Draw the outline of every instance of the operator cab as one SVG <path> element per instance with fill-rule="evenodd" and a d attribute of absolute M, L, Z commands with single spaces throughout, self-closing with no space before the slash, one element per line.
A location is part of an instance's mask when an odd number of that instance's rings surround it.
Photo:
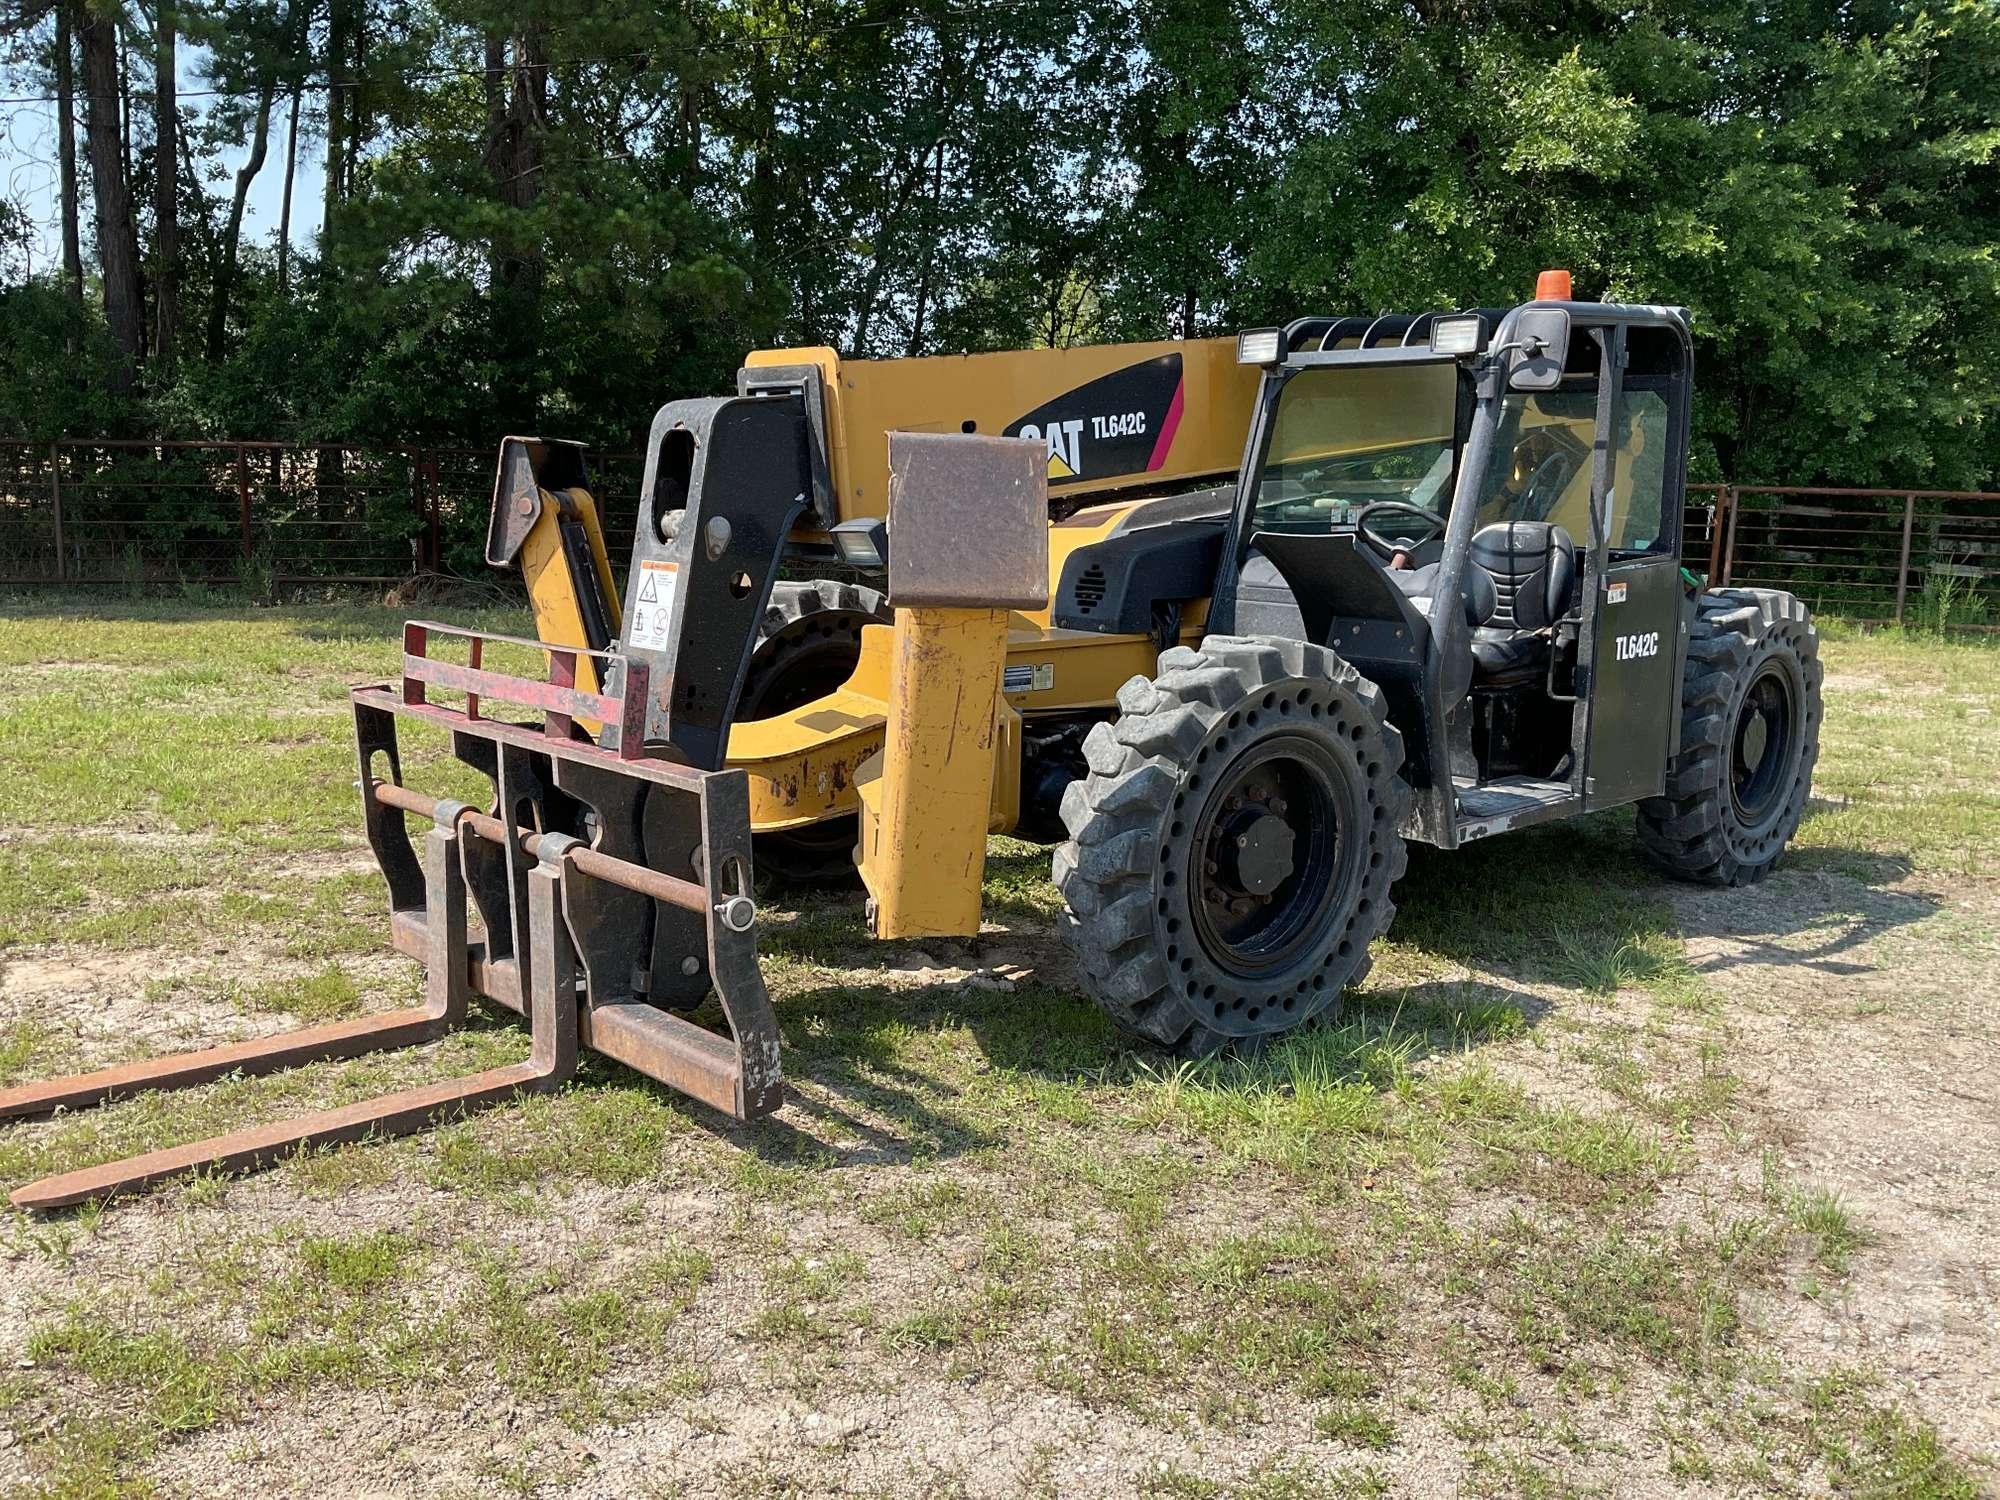
<path fill-rule="evenodd" d="M 1238 357 L 1266 368 L 1209 625 L 1216 632 L 1303 638 L 1331 647 L 1384 689 L 1418 795 L 1415 835 L 1446 844 L 1601 801 L 1648 795 L 1663 775 L 1675 726 L 1666 721 L 1691 606 L 1678 576 L 1691 360 L 1684 312 L 1569 301 L 1566 274 L 1554 273 L 1533 302 L 1511 310 L 1336 319 L 1316 318 L 1240 336 Z M 1616 717 L 1642 746 L 1633 765 L 1591 765 L 1589 752 Z M 1609 653 L 1627 681 L 1592 726 L 1591 664 Z M 1660 658 L 1658 672 L 1622 672 L 1628 652 Z M 1640 692 L 1638 675 L 1663 677 Z"/>

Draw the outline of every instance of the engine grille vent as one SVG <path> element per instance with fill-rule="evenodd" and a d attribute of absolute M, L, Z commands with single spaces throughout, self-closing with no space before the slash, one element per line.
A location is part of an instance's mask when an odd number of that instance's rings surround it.
<path fill-rule="evenodd" d="M 1094 563 L 1086 567 L 1077 580 L 1074 593 L 1076 609 L 1081 614 L 1091 614 L 1104 600 L 1107 590 L 1107 582 L 1103 567 Z"/>

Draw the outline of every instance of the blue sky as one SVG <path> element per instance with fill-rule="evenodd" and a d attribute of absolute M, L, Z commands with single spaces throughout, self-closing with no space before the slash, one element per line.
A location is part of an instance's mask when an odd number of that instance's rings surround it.
<path fill-rule="evenodd" d="M 23 207 L 41 227 L 40 242 L 32 251 L 36 271 L 61 260 L 56 112 L 54 104 L 0 105 L 0 193 Z M 286 102 L 281 98 L 274 107 L 267 157 L 246 203 L 245 243 L 266 241 L 275 234 L 281 212 L 285 153 Z M 302 136 L 293 198 L 292 239 L 295 246 L 308 245 L 319 229 L 323 191 L 323 145 L 316 137 Z M 249 154 L 246 147 L 224 153 L 220 159 L 227 175 L 204 184 L 212 198 L 219 198 L 218 225 L 224 220 L 235 173 Z M 183 89 L 201 90 L 202 50 L 185 45 L 178 51 L 178 71 Z M 88 165 L 82 154 L 81 123 L 79 119 L 79 172 L 84 184 L 84 254 L 89 257 Z M 15 82 L 0 84 L 0 93 L 13 98 L 36 92 L 16 75 Z M 183 112 L 204 112 L 209 101 L 197 98 L 183 101 Z"/>

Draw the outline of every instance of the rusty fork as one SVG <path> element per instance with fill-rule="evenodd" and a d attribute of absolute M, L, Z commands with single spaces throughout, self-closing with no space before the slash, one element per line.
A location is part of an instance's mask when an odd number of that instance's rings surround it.
<path fill-rule="evenodd" d="M 305 1149 L 368 1137 L 405 1134 L 530 1091 L 552 1090 L 575 1072 L 578 1048 L 576 957 L 560 914 L 561 866 L 574 841 L 544 836 L 536 866 L 528 875 L 530 913 L 537 956 L 528 1003 L 533 1042 L 525 1062 L 427 1084 L 365 1101 L 42 1179 L 15 1190 L 10 1199 L 18 1209 L 46 1211 L 200 1171 L 234 1172 L 252 1169 Z M 465 886 L 458 854 L 461 823 L 480 816 L 461 803 L 438 802 L 426 844 L 430 948 L 426 1003 L 419 1008 L 17 1088 L 0 1093 L 0 1116 L 18 1116 L 89 1105 L 139 1091 L 191 1087 L 234 1073 L 265 1073 L 323 1059 L 344 1058 L 433 1039 L 464 1018 L 467 1007 Z"/>
<path fill-rule="evenodd" d="M 414 622 L 406 630 L 403 682 L 353 690 L 360 798 L 369 843 L 389 887 L 391 945 L 427 965 L 425 1002 L 416 1008 L 1 1090 L 0 1120 L 81 1108 L 144 1091 L 171 1089 L 428 1042 L 462 1022 L 473 994 L 526 1016 L 534 1041 L 527 1061 L 46 1178 L 12 1192 L 15 1207 L 40 1211 L 113 1195 L 193 1171 L 246 1171 L 310 1147 L 404 1133 L 530 1092 L 555 1089 L 575 1072 L 580 1047 L 590 1047 L 738 1119 L 755 1119 L 783 1103 L 777 1024 L 756 960 L 747 782 L 741 771 L 702 771 L 641 755 L 637 724 L 647 693 L 644 671 L 632 666 L 608 694 L 574 687 L 581 649 L 554 648 L 556 682 L 540 683 L 484 670 L 477 635 Z M 456 756 L 494 779 L 496 816 L 403 787 L 395 724 L 408 716 L 449 732 Z M 530 704 L 546 714 L 540 729 L 485 716 L 482 699 Z M 426 655 L 433 634 L 471 638 L 473 665 L 444 664 Z M 720 1000 L 727 1036 L 685 1015 L 712 993 Z M 463 709 L 427 701 L 427 684 L 466 695 Z M 569 727 L 579 717 L 603 724 L 597 742 L 577 738 Z M 404 819 L 429 819 L 420 856 Z M 481 942 L 468 937 L 474 907 L 485 930 Z"/>

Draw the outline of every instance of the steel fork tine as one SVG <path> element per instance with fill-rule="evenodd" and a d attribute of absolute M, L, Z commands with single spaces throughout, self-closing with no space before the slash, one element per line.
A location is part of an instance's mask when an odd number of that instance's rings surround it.
<path fill-rule="evenodd" d="M 440 803 L 425 845 L 427 965 L 427 994 L 424 1006 L 289 1032 L 245 1042 L 167 1056 L 0 1090 L 0 1119 L 87 1107 L 138 1092 L 196 1087 L 234 1073 L 263 1074 L 322 1060 L 341 1059 L 432 1040 L 463 1018 L 467 1008 L 465 886 L 458 856 L 458 819 L 468 810 L 460 803 Z"/>
<path fill-rule="evenodd" d="M 579 1030 L 575 951 L 560 913 L 561 862 L 568 840 L 549 839 L 529 876 L 531 941 L 535 949 L 534 984 L 528 1001 L 533 1035 L 532 1056 L 525 1062 L 449 1079 L 341 1107 L 53 1176 L 26 1185 L 10 1195 L 17 1209 L 44 1211 L 130 1191 L 159 1181 L 204 1170 L 243 1172 L 308 1148 L 376 1136 L 407 1134 L 529 1091 L 548 1091 L 569 1078 L 576 1068 Z M 463 885 L 458 885 L 461 947 L 455 969 L 463 976 Z M 441 1029 L 444 1020 L 422 1013 Z"/>

